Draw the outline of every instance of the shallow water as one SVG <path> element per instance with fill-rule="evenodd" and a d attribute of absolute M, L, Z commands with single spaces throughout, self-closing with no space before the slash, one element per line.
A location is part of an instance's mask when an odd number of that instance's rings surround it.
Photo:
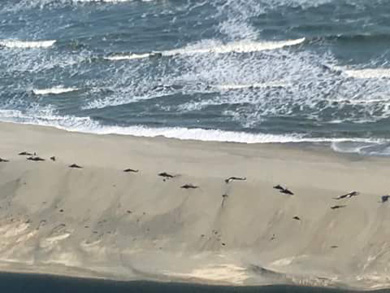
<path fill-rule="evenodd" d="M 100 133 L 114 133 L 150 136 L 162 135 L 175 138 L 244 142 L 328 142 L 335 151 L 385 155 L 390 154 L 390 68 L 388 64 L 390 39 L 390 2 L 381 0 L 208 0 L 201 1 L 153 0 L 2 0 L 0 6 L 0 120 L 54 126 L 71 130 Z"/>

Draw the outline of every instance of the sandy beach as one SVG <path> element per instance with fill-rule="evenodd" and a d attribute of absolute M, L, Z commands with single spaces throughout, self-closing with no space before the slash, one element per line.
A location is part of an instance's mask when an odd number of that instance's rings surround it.
<path fill-rule="evenodd" d="M 389 159 L 338 154 L 326 148 L 276 144 L 260 145 L 187 141 L 159 138 L 141 138 L 126 136 L 81 134 L 45 127 L 0 123 L 0 157 L 10 162 L 0 162 L 0 269 L 9 272 L 27 272 L 120 280 L 149 280 L 195 282 L 210 284 L 239 285 L 289 284 L 374 289 L 390 287 L 390 223 L 389 202 L 382 202 L 381 197 L 389 192 Z M 34 153 L 46 161 L 29 161 L 27 156 L 17 155 L 24 151 Z M 285 194 L 274 188 L 278 183 L 295 194 Z M 358 195 L 337 200 L 336 197 L 357 190 Z M 162 171 L 174 177 L 169 179 L 158 175 Z M 246 180 L 224 181 L 231 176 Z M 74 163 L 83 168 L 69 168 Z M 122 172 L 129 168 L 139 172 Z"/>

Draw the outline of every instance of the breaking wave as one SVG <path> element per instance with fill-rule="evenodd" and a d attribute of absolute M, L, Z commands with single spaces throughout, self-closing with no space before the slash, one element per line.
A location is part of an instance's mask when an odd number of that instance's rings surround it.
<path fill-rule="evenodd" d="M 112 61 L 130 60 L 142 59 L 151 57 L 152 55 L 153 57 L 153 53 L 147 53 L 143 54 L 139 54 L 121 55 L 116 55 L 105 57 L 104 58 L 104 59 Z"/>
<path fill-rule="evenodd" d="M 386 79 L 390 78 L 390 68 L 374 68 L 372 69 L 365 69 L 345 70 L 344 72 L 347 76 L 359 79 L 379 79 L 386 78 Z"/>
<path fill-rule="evenodd" d="M 56 43 L 56 40 L 52 40 L 34 41 L 13 40 L 12 40 L 0 40 L 0 47 L 23 49 L 47 48 L 48 48 L 52 46 Z"/>
<path fill-rule="evenodd" d="M 248 143 L 279 142 L 319 142 L 332 143 L 333 149 L 339 151 L 365 152 L 385 146 L 386 140 L 378 142 L 365 137 L 389 138 L 390 102 L 389 35 L 382 29 L 387 20 L 386 10 L 390 7 L 383 0 L 364 1 L 342 0 L 219 0 L 192 1 L 90 0 L 4 0 L 5 4 L 0 7 L 1 29 L 0 36 L 0 109 L 0 120 L 54 126 L 68 130 L 98 133 L 115 133 L 146 136 L 164 136 L 174 138 L 225 141 Z M 282 15 L 289 15 L 289 22 L 281 21 Z M 148 128 L 149 125 L 170 126 L 165 128 Z M 359 12 L 350 12 L 351 8 L 356 8 Z M 335 12 L 328 17 L 329 10 Z"/>
<path fill-rule="evenodd" d="M 105 57 L 105 59 L 113 61 L 142 59 L 153 57 L 167 56 L 184 55 L 213 54 L 243 53 L 248 53 L 279 49 L 287 47 L 294 46 L 301 44 L 305 41 L 304 37 L 299 39 L 280 41 L 256 42 L 251 42 L 243 41 L 224 44 L 220 42 L 211 40 L 200 42 L 196 44 L 187 46 L 182 48 L 164 51 L 158 51 L 150 53 L 134 54 L 132 53 L 128 55 L 116 55 Z"/>
<path fill-rule="evenodd" d="M 102 125 L 89 117 L 63 116 L 56 115 L 52 108 L 48 107 L 43 109 L 24 112 L 17 110 L 0 110 L 0 121 L 7 122 L 15 122 L 27 124 L 46 126 L 50 126 L 69 131 L 98 134 L 102 135 L 111 134 L 128 135 L 142 137 L 158 137 L 173 138 L 183 140 L 192 140 L 222 142 L 247 143 L 247 144 L 262 143 L 332 143 L 336 149 L 337 144 L 343 143 L 371 145 L 377 145 L 386 143 L 390 143 L 390 140 L 383 139 L 349 138 L 331 138 L 321 137 L 319 138 L 307 137 L 303 134 L 295 133 L 296 134 L 281 135 L 257 133 L 249 133 L 209 129 L 178 127 L 153 128 L 144 126 L 126 126 L 128 127 Z"/>
<path fill-rule="evenodd" d="M 66 88 L 61 86 L 57 86 L 59 87 L 55 87 L 46 89 L 33 89 L 32 92 L 36 95 L 56 95 L 66 93 L 73 92 L 78 90 L 79 89 L 74 87 Z"/>
<path fill-rule="evenodd" d="M 212 85 L 211 88 L 222 91 L 238 90 L 251 89 L 258 89 L 271 88 L 275 87 L 277 88 L 282 87 L 286 87 L 288 84 L 286 82 L 280 81 L 272 81 L 268 82 L 261 83 L 245 84 L 226 84 Z"/>

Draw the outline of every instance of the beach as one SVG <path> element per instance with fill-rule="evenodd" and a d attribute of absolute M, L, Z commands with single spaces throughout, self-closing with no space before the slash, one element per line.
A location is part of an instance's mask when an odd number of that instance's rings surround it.
<path fill-rule="evenodd" d="M 130 281 L 137 280 L 171 281 L 220 285 L 245 286 L 282 284 L 361 289 L 377 289 L 389 287 L 389 203 L 381 201 L 381 196 L 388 193 L 388 158 L 367 157 L 334 153 L 328 147 L 287 144 L 248 144 L 190 141 L 162 138 L 148 138 L 113 135 L 97 135 L 69 132 L 48 127 L 0 123 L 0 157 L 10 162 L 0 162 L 0 269 L 5 272 L 25 272 Z M 32 161 L 18 153 L 26 151 L 46 161 Z M 291 191 L 293 195 L 283 193 L 273 187 L 280 185 Z M 341 199 L 334 198 L 357 190 L 358 195 Z M 76 163 L 80 168 L 69 168 Z M 130 168 L 135 172 L 123 172 Z"/>
<path fill-rule="evenodd" d="M 0 10 L 0 292 L 183 292 L 324 292 L 354 292 L 358 290 L 390 290 L 390 198 L 389 181 L 390 149 L 390 40 L 389 1 L 315 0 L 207 0 L 203 1 L 101 0 L 1 0 Z"/>

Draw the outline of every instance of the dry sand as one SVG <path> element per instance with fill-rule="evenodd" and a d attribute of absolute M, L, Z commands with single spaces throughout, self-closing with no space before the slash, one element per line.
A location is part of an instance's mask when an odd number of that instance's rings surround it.
<path fill-rule="evenodd" d="M 109 135 L 101 136 L 67 132 L 50 128 L 0 123 L 0 157 L 11 160 L 0 164 L 0 270 L 128 280 L 147 280 L 178 281 L 233 285 L 292 284 L 345 287 L 368 289 L 390 287 L 390 201 L 382 204 L 380 196 L 389 192 L 390 159 L 384 158 L 373 158 L 336 154 L 327 149 L 280 145 L 252 145 L 171 140 L 162 138 L 151 139 Z M 47 161 L 41 162 L 26 161 L 26 157 L 17 155 L 22 151 L 35 152 Z M 277 184 L 287 186 L 294 192 L 294 196 L 285 195 L 272 188 Z M 352 190 L 360 191 L 359 196 L 341 200 L 333 198 Z M 178 176 L 165 181 L 156 174 L 164 171 Z M 224 179 L 231 176 L 246 177 L 246 181 L 233 181 L 227 184 Z M 182 184 L 198 185 L 197 189 L 181 189 Z M 125 168 L 139 169 L 139 173 L 124 173 Z M 67 167 L 73 163 L 81 164 L 82 170 Z M 335 205 L 347 205 L 339 209 L 330 209 Z M 48 159 L 56 155 L 55 163 Z"/>

